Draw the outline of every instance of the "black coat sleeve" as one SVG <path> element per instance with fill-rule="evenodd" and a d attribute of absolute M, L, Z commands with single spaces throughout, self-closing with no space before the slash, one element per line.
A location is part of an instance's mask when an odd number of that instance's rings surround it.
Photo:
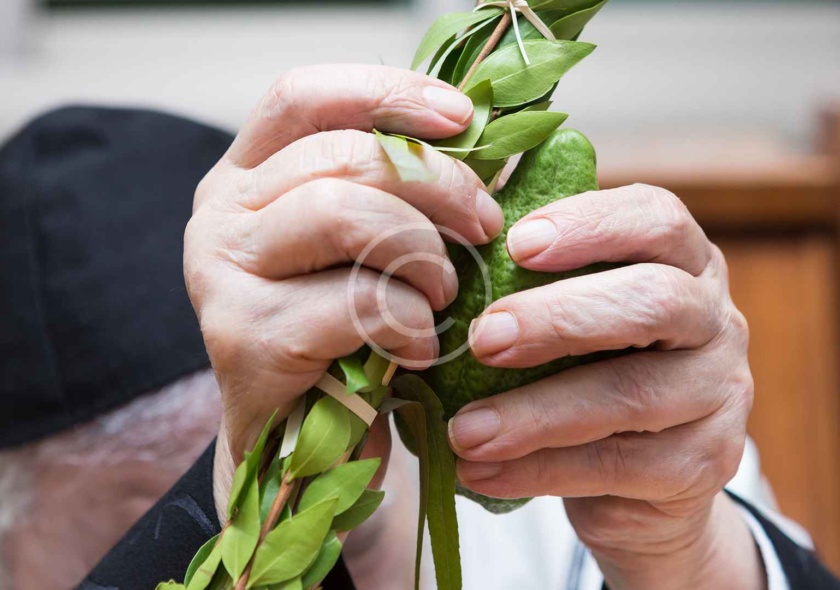
<path fill-rule="evenodd" d="M 153 590 L 159 582 L 171 579 L 181 580 L 194 554 L 207 540 L 220 531 L 216 516 L 212 488 L 213 458 L 215 447 L 213 442 L 193 466 L 159 502 L 136 523 L 132 528 L 104 558 L 76 589 L 79 590 Z M 353 590 L 354 586 L 342 560 L 324 582 L 324 590 Z"/>

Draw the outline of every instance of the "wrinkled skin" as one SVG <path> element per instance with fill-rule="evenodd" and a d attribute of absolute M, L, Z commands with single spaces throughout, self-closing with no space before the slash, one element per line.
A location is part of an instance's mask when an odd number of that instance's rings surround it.
<path fill-rule="evenodd" d="M 613 589 L 759 589 L 765 585 L 760 559 L 745 523 L 721 490 L 739 464 L 753 389 L 746 359 L 747 327 L 729 298 L 724 260 L 675 196 L 659 188 L 636 186 L 567 198 L 533 213 L 513 227 L 506 240 L 515 262 L 534 271 L 561 272 L 599 261 L 632 263 L 627 266 L 522 292 L 497 301 L 472 325 L 471 350 L 482 362 L 497 367 L 526 367 L 571 354 L 632 346 L 655 349 L 574 369 L 464 408 L 450 423 L 451 444 L 461 458 L 457 470 L 463 484 L 482 494 L 505 497 L 562 495 L 578 535 L 591 548 Z M 421 331 L 432 327 L 433 315 L 454 299 L 458 286 L 432 222 L 456 231 L 473 244 L 485 244 L 502 230 L 503 216 L 476 176 L 460 162 L 426 149 L 425 158 L 437 181 L 429 184 L 401 182 L 369 131 L 376 129 L 432 139 L 458 134 L 469 122 L 472 107 L 438 80 L 390 68 L 340 65 L 301 69 L 282 76 L 253 111 L 231 148 L 197 188 L 193 218 L 186 232 L 185 275 L 223 395 L 224 423 L 216 459 L 217 505 L 222 513 L 232 466 L 256 437 L 266 417 L 278 406 L 282 419 L 294 401 L 318 380 L 333 359 L 351 353 L 366 340 L 394 353 L 412 368 L 424 368 L 437 354 L 437 338 Z M 382 231 L 406 222 L 429 230 L 395 235 L 365 260 L 352 304 L 347 301 L 349 266 Z M 421 252 L 427 259 L 402 265 L 379 293 L 377 282 L 382 271 L 404 254 Z M 542 218 L 542 231 L 524 224 Z M 382 309 L 415 333 L 397 327 Z"/>

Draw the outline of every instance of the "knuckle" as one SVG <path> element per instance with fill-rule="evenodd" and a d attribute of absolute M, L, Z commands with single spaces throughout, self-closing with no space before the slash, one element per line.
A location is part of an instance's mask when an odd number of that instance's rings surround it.
<path fill-rule="evenodd" d="M 267 173 L 264 169 L 258 167 L 231 176 L 228 181 L 230 186 L 230 191 L 234 195 L 236 200 L 245 204 L 249 204 L 258 202 L 261 194 L 263 193 L 263 187 L 267 184 L 265 177 Z"/>
<path fill-rule="evenodd" d="M 401 285 L 400 290 L 403 292 L 407 302 L 399 307 L 403 310 L 403 316 L 400 321 L 408 327 L 413 329 L 422 330 L 430 328 L 434 326 L 434 315 L 427 299 L 418 291 L 410 287 Z"/>
<path fill-rule="evenodd" d="M 547 406 L 546 401 L 542 395 L 525 395 L 519 398 L 525 400 L 525 404 L 522 404 L 523 411 L 522 422 L 525 431 L 519 434 L 526 434 L 530 436 L 538 436 L 545 433 L 550 433 L 552 429 L 551 411 Z"/>
<path fill-rule="evenodd" d="M 372 271 L 365 269 L 361 269 L 349 287 L 349 293 L 351 297 L 351 303 L 358 317 L 363 320 L 368 320 L 378 315 L 379 311 L 379 304 L 377 299 L 380 286 L 377 275 Z"/>
<path fill-rule="evenodd" d="M 415 111 L 425 108 L 425 104 L 421 99 L 422 84 L 413 77 L 402 75 L 391 75 L 378 71 L 376 88 L 379 106 L 404 111 Z"/>
<path fill-rule="evenodd" d="M 603 498 L 593 498 L 576 500 L 576 505 L 570 513 L 570 519 L 576 526 L 576 531 L 581 542 L 589 548 L 624 546 L 629 536 L 645 530 L 647 523 L 639 521 L 638 511 L 629 510 L 619 499 L 611 499 L 607 501 Z M 581 501 L 586 502 L 585 508 L 581 509 Z"/>
<path fill-rule="evenodd" d="M 292 338 L 279 340 L 277 337 L 263 333 L 263 336 L 257 339 L 255 343 L 257 349 L 263 351 L 266 356 L 274 359 L 278 364 L 282 364 L 287 360 L 290 364 L 307 363 L 316 359 L 317 355 L 317 350 L 313 347 L 313 343 L 308 338 Z"/>
<path fill-rule="evenodd" d="M 379 180 L 383 173 L 382 165 L 384 157 L 373 135 L 356 130 L 349 129 L 326 132 L 315 136 L 310 136 L 308 144 L 315 142 L 318 148 L 314 150 L 316 161 L 310 163 L 308 167 L 316 170 L 328 168 L 332 175 L 352 179 L 366 183 L 371 183 Z"/>
<path fill-rule="evenodd" d="M 545 310 L 544 316 L 548 321 L 548 327 L 551 331 L 551 335 L 558 343 L 565 347 L 565 351 L 569 354 L 578 354 L 579 343 L 584 343 L 591 334 L 602 332 L 603 328 L 594 315 L 579 313 L 580 307 L 580 301 L 574 297 L 570 297 L 558 289 L 544 289 L 544 296 L 540 302 Z"/>
<path fill-rule="evenodd" d="M 631 357 L 623 359 L 619 359 L 613 364 L 609 365 L 612 369 L 614 388 L 617 394 L 617 400 L 625 409 L 630 416 L 637 417 L 648 416 L 652 407 L 656 407 L 658 403 L 657 383 L 659 378 L 650 362 L 641 357 L 636 358 Z M 648 425 L 647 431 L 655 432 L 658 430 Z"/>
<path fill-rule="evenodd" d="M 207 310 L 200 316 L 200 327 L 207 351 L 214 369 L 219 373 L 226 374 L 237 367 L 241 358 L 245 355 L 245 351 L 247 339 L 240 328 L 242 323 L 234 320 L 228 313 L 221 313 L 211 310 Z"/>
<path fill-rule="evenodd" d="M 739 440 L 729 438 L 723 446 L 719 454 L 719 462 L 717 470 L 718 477 L 715 488 L 716 492 L 724 487 L 735 477 L 740 466 L 741 460 L 743 456 L 745 444 L 745 437 L 741 436 Z"/>
<path fill-rule="evenodd" d="M 725 255 L 718 245 L 717 245 L 709 241 L 710 251 L 710 260 L 707 269 L 710 269 L 712 276 L 716 277 L 722 283 L 725 288 L 728 288 L 729 280 L 729 270 Z"/>
<path fill-rule="evenodd" d="M 540 490 L 542 494 L 548 494 L 556 483 L 557 471 L 550 452 L 545 450 L 534 453 L 534 468 L 535 472 L 534 476 L 536 488 Z"/>
<path fill-rule="evenodd" d="M 292 69 L 280 74 L 274 81 L 269 88 L 259 106 L 259 117 L 266 119 L 276 119 L 288 115 L 290 110 L 294 109 L 295 101 L 294 87 L 296 78 L 300 75 L 301 69 Z"/>
<path fill-rule="evenodd" d="M 640 264 L 636 284 L 640 292 L 638 297 L 633 298 L 630 304 L 634 306 L 633 315 L 643 332 L 644 340 L 636 343 L 637 346 L 646 346 L 652 343 L 659 328 L 664 323 L 670 323 L 681 310 L 683 301 L 686 296 L 684 282 L 687 273 L 673 267 L 653 264 Z"/>
<path fill-rule="evenodd" d="M 738 309 L 733 307 L 729 316 L 729 327 L 739 351 L 745 354 L 748 348 L 750 337 L 750 331 L 749 324 L 744 314 Z"/>
<path fill-rule="evenodd" d="M 202 311 L 202 305 L 213 288 L 214 282 L 213 271 L 200 260 L 196 260 L 191 257 L 185 257 L 184 262 L 184 272 L 186 288 L 191 301 L 199 317 Z"/>
<path fill-rule="evenodd" d="M 212 257 L 208 256 L 208 251 L 213 247 L 208 243 L 208 238 L 205 221 L 201 218 L 200 214 L 196 214 L 187 223 L 184 234 L 184 245 L 183 266 L 186 289 L 196 309 L 200 314 L 201 304 L 212 290 L 217 280 L 216 274 L 218 270 L 214 264 Z"/>
<path fill-rule="evenodd" d="M 585 448 L 587 453 L 587 460 L 590 470 L 596 474 L 599 488 L 608 491 L 614 489 L 616 483 L 626 467 L 627 458 L 625 450 L 621 444 L 618 436 L 612 436 L 587 444 Z"/>
<path fill-rule="evenodd" d="M 748 364 L 745 361 L 740 368 L 736 371 L 732 378 L 731 389 L 731 399 L 736 407 L 742 408 L 744 415 L 748 415 L 753 406 L 755 397 L 755 382 Z"/>
<path fill-rule="evenodd" d="M 721 436 L 716 440 L 705 445 L 705 451 L 699 459 L 688 467 L 688 474 L 695 483 L 695 493 L 705 493 L 711 495 L 721 490 L 736 474 L 739 467 L 744 447 L 744 436 L 740 437 L 740 442 L 733 436 Z"/>
<path fill-rule="evenodd" d="M 693 217 L 683 202 L 672 192 L 663 188 L 645 184 L 637 184 L 632 187 L 636 192 L 643 208 L 657 221 L 658 231 L 663 242 L 667 244 L 679 243 L 695 224 Z"/>
<path fill-rule="evenodd" d="M 660 187 L 642 183 L 636 183 L 631 187 L 642 201 L 648 204 L 658 205 L 660 207 L 669 207 L 673 208 L 684 207 L 680 199 L 672 192 L 666 189 Z"/>
<path fill-rule="evenodd" d="M 357 251 L 366 240 L 364 233 L 364 224 L 359 223 L 359 218 L 353 214 L 360 206 L 359 200 L 354 198 L 350 193 L 347 181 L 334 178 L 324 178 L 312 182 L 313 198 L 310 203 L 312 215 L 321 221 L 317 226 L 324 230 L 323 235 L 319 236 L 327 244 L 331 243 L 347 260 L 354 259 Z"/>

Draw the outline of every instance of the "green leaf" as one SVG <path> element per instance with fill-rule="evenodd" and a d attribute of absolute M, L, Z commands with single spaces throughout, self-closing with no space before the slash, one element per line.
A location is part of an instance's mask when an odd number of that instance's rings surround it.
<path fill-rule="evenodd" d="M 428 75 L 432 76 L 449 83 L 460 55 L 466 39 L 462 37 L 453 41 L 442 54 L 441 58 L 433 68 L 430 68 Z M 470 30 L 465 35 L 471 35 L 474 30 Z M 480 25 L 477 28 L 484 26 Z"/>
<path fill-rule="evenodd" d="M 373 490 L 365 490 L 353 506 L 335 517 L 331 526 L 338 531 L 349 531 L 366 521 L 376 510 L 382 502 L 385 495 L 385 491 Z"/>
<path fill-rule="evenodd" d="M 552 106 L 552 101 L 543 101 L 528 106 L 520 110 L 519 112 L 539 112 L 546 111 Z"/>
<path fill-rule="evenodd" d="M 209 590 L 230 590 L 234 585 L 233 581 L 225 570 L 221 568 L 214 577 L 208 589 Z"/>
<path fill-rule="evenodd" d="M 241 576 L 257 545 L 261 527 L 259 509 L 259 491 L 255 477 L 247 486 L 243 499 L 232 521 L 222 535 L 219 545 L 221 553 L 221 559 L 231 577 L 236 580 Z"/>
<path fill-rule="evenodd" d="M 471 88 L 466 94 L 474 104 L 474 114 L 470 126 L 461 134 L 433 143 L 435 148 L 452 148 L 470 150 L 475 147 L 478 140 L 490 119 L 492 111 L 493 95 L 492 87 L 489 81 L 484 81 Z M 470 151 L 466 151 L 452 156 L 460 160 L 464 160 Z"/>
<path fill-rule="evenodd" d="M 335 497 L 300 512 L 289 520 L 281 523 L 268 534 L 255 553 L 248 588 L 258 585 L 274 584 L 292 579 L 302 574 L 315 560 L 328 533 L 337 502 Z"/>
<path fill-rule="evenodd" d="M 293 478 L 309 476 L 321 473 L 333 465 L 345 451 L 351 435 L 351 428 L 348 409 L 331 397 L 324 397 L 314 404 L 304 421 L 296 448 L 291 457 L 291 471 Z"/>
<path fill-rule="evenodd" d="M 486 186 L 495 176 L 498 172 L 504 168 L 508 161 L 507 158 L 495 160 L 479 160 L 472 158 L 468 158 L 464 160 L 465 164 L 471 168 Z"/>
<path fill-rule="evenodd" d="M 431 74 L 432 70 L 439 69 L 443 59 L 450 54 L 456 42 L 456 36 L 455 34 L 442 43 L 440 47 L 432 58 L 427 69 L 427 75 Z"/>
<path fill-rule="evenodd" d="M 577 38 L 589 22 L 606 4 L 609 0 L 603 0 L 594 6 L 579 11 L 564 17 L 549 26 L 550 29 L 557 39 L 573 39 Z"/>
<path fill-rule="evenodd" d="M 433 23 L 424 36 L 419 45 L 412 62 L 411 69 L 415 69 L 430 56 L 438 51 L 441 46 L 445 44 L 447 40 L 466 28 L 478 23 L 491 19 L 501 13 L 501 9 L 485 9 L 480 11 L 461 13 L 451 13 L 441 16 Z"/>
<path fill-rule="evenodd" d="M 484 80 L 490 80 L 493 87 L 495 107 L 510 107 L 524 104 L 544 96 L 565 73 L 594 50 L 595 46 L 588 43 L 569 41 L 551 41 L 543 39 L 535 39 L 522 42 L 531 63 L 526 65 L 516 44 L 511 44 L 496 51 L 480 64 L 468 83 L 466 90 L 470 89 Z"/>
<path fill-rule="evenodd" d="M 435 179 L 428 169 L 423 159 L 423 146 L 415 142 L 410 142 L 405 138 L 399 136 L 384 134 L 374 129 L 375 135 L 390 161 L 395 167 L 400 178 L 404 182 L 429 182 Z"/>
<path fill-rule="evenodd" d="M 543 141 L 566 120 L 567 114 L 553 112 L 531 111 L 524 111 L 499 118 L 488 125 L 479 140 L 479 144 L 486 147 L 472 154 L 472 158 L 478 160 L 496 160 L 526 151 L 538 145 Z"/>
<path fill-rule="evenodd" d="M 427 73 L 445 82 L 455 85 L 455 71 L 465 48 L 465 45 L 476 36 L 484 36 L 484 33 L 491 34 L 492 26 L 496 21 L 498 17 L 494 17 L 479 24 L 466 31 L 459 37 L 453 39 L 435 58 Z"/>
<path fill-rule="evenodd" d="M 187 569 L 184 580 L 184 584 L 188 590 L 205 590 L 209 585 L 218 568 L 221 558 L 221 546 L 217 545 L 218 535 L 215 535 L 204 544 L 196 553 Z"/>
<path fill-rule="evenodd" d="M 244 460 L 236 469 L 232 483 L 231 491 L 228 503 L 228 518 L 233 517 L 234 512 L 240 500 L 245 484 L 253 479 L 258 471 L 262 456 L 263 451 L 273 424 L 277 411 L 275 411 L 267 421 L 254 446 L 251 450 L 244 453 Z"/>
<path fill-rule="evenodd" d="M 293 579 L 283 582 L 269 586 L 270 590 L 303 590 L 304 587 L 303 582 L 301 577 L 297 577 Z"/>
<path fill-rule="evenodd" d="M 261 521 L 265 521 L 275 498 L 281 486 L 283 474 L 281 468 L 281 462 L 278 458 L 273 458 L 263 478 L 262 485 L 260 491 L 260 517 Z"/>
<path fill-rule="evenodd" d="M 470 36 L 461 52 L 457 63 L 451 75 L 451 83 L 457 86 L 463 79 L 466 73 L 475 61 L 491 35 L 493 31 L 494 27 L 487 27 L 470 35 Z"/>
<path fill-rule="evenodd" d="M 428 451 L 428 476 L 427 515 L 435 567 L 437 586 L 439 590 L 460 590 L 462 583 L 457 517 L 455 507 L 455 457 L 448 444 L 447 429 L 443 408 L 434 392 L 418 375 L 404 375 L 394 382 L 394 388 L 401 398 L 421 403 L 424 412 L 426 425 L 426 440 Z"/>
<path fill-rule="evenodd" d="M 367 431 L 368 427 L 366 423 L 353 413 L 350 413 L 349 418 L 351 429 L 351 433 L 346 450 L 352 449 L 359 444 Z"/>
<path fill-rule="evenodd" d="M 352 354 L 337 360 L 344 374 L 346 382 L 346 389 L 348 394 L 356 393 L 364 388 L 369 387 L 370 383 L 360 358 L 356 354 Z"/>
<path fill-rule="evenodd" d="M 302 581 L 303 587 L 308 588 L 313 585 L 318 583 L 326 577 L 338 561 L 342 550 L 342 545 L 335 532 L 331 530 L 322 545 L 319 553 L 314 562 L 304 575 Z"/>
<path fill-rule="evenodd" d="M 372 479 L 381 463 L 381 459 L 376 458 L 354 461 L 336 467 L 319 476 L 308 485 L 299 503 L 299 509 L 303 510 L 320 503 L 331 497 L 337 497 L 336 514 L 340 514 L 351 507 L 360 497 Z"/>
<path fill-rule="evenodd" d="M 171 580 L 167 582 L 162 582 L 157 585 L 155 590 L 185 590 L 185 586 L 172 580 Z"/>
<path fill-rule="evenodd" d="M 249 478 L 249 465 L 247 460 L 243 460 L 236 468 L 232 482 L 231 491 L 228 502 L 228 518 L 232 517 L 236 509 L 242 494 L 246 482 Z"/>
<path fill-rule="evenodd" d="M 529 4 L 532 9 L 536 11 L 553 11 L 565 15 L 580 11 L 590 7 L 599 2 L 599 0 L 532 0 Z M 551 22 L 546 21 L 548 25 Z M 543 17 L 542 13 L 540 16 Z"/>
<path fill-rule="evenodd" d="M 385 374 L 391 362 L 374 351 L 370 351 L 370 355 L 365 363 L 364 368 L 366 374 L 371 385 L 362 391 L 366 392 L 372 391 L 381 384 Z"/>

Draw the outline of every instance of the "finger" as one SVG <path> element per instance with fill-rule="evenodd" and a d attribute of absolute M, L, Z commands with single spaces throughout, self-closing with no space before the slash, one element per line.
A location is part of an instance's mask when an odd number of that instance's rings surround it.
<path fill-rule="evenodd" d="M 579 268 L 597 262 L 652 262 L 674 266 L 696 276 L 700 274 L 712 258 L 711 244 L 683 203 L 669 191 L 645 185 L 635 185 L 621 188 L 587 193 L 556 201 L 527 215 L 513 226 L 507 236 L 508 249 L 512 258 L 522 267 L 545 272 L 558 272 Z"/>
<path fill-rule="evenodd" d="M 486 191 L 486 187 L 472 170 L 461 162 L 429 148 L 421 150 L 424 162 L 434 180 L 430 182 L 403 182 L 374 135 L 354 131 L 337 131 L 304 138 L 278 153 L 254 170 L 240 173 L 239 205 L 252 210 L 260 209 L 301 185 L 322 178 L 336 178 L 372 187 L 397 196 L 423 213 L 434 223 L 453 231 L 471 243 L 486 243 L 501 231 L 504 219 L 500 206 Z"/>
<path fill-rule="evenodd" d="M 246 271 L 263 277 L 278 280 L 311 273 L 341 264 L 354 263 L 391 274 L 423 293 L 435 309 L 442 309 L 456 297 L 458 288 L 457 277 L 447 255 L 446 247 L 434 225 L 419 211 L 396 197 L 378 189 L 341 180 L 325 178 L 302 185 L 257 212 L 246 214 L 248 220 L 239 231 L 246 236 L 238 240 L 246 246 L 239 263 Z"/>
<path fill-rule="evenodd" d="M 600 273 L 572 278 L 509 296 L 493 303 L 471 326 L 470 343 L 473 353 L 484 364 L 499 367 L 529 367 L 567 356 L 634 347 L 644 348 L 655 343 L 660 349 L 696 348 L 708 342 L 721 331 L 729 319 L 730 309 L 727 298 L 719 295 L 717 281 L 697 279 L 675 267 L 656 264 L 637 264 Z"/>
<path fill-rule="evenodd" d="M 298 139 L 319 132 L 339 129 L 378 130 L 429 139 L 437 139 L 455 135 L 463 131 L 471 119 L 473 110 L 471 100 L 450 85 L 430 77 L 406 70 L 382 66 L 340 64 L 305 67 L 292 70 L 282 75 L 272 86 L 252 112 L 225 156 L 228 161 L 239 167 L 251 168 Z"/>
<path fill-rule="evenodd" d="M 735 474 L 743 449 L 745 433 L 741 427 L 720 431 L 710 418 L 700 422 L 681 426 L 656 434 L 629 433 L 617 435 L 578 447 L 541 450 L 519 459 L 498 463 L 471 462 L 461 459 L 457 461 L 457 474 L 461 483 L 473 491 L 494 497 L 513 498 L 548 495 L 567 497 L 594 497 L 607 495 L 650 501 L 677 500 L 682 497 L 722 488 Z"/>
<path fill-rule="evenodd" d="M 527 386 L 471 403 L 460 410 L 449 422 L 449 443 L 459 456 L 474 461 L 506 461 L 523 457 L 540 449 L 579 446 L 626 432 L 658 432 L 702 419 L 718 411 L 730 400 L 749 393 L 752 383 L 748 365 L 733 347 L 726 346 L 714 351 L 643 352 L 573 368 Z"/>
<path fill-rule="evenodd" d="M 205 340 L 214 343 L 213 366 L 219 374 L 240 375 L 247 366 L 269 367 L 281 375 L 297 374 L 304 379 L 317 379 L 332 360 L 350 354 L 366 343 L 391 352 L 408 366 L 425 367 L 436 358 L 438 345 L 434 327 L 433 313 L 426 298 L 418 291 L 396 279 L 389 280 L 378 273 L 365 268 L 356 269 L 340 268 L 287 280 L 279 283 L 239 273 L 229 273 L 240 289 L 249 289 L 253 296 L 240 302 L 227 296 L 233 287 L 206 294 L 199 319 Z M 305 388 L 300 383 L 283 385 L 281 389 L 299 392 Z"/>

